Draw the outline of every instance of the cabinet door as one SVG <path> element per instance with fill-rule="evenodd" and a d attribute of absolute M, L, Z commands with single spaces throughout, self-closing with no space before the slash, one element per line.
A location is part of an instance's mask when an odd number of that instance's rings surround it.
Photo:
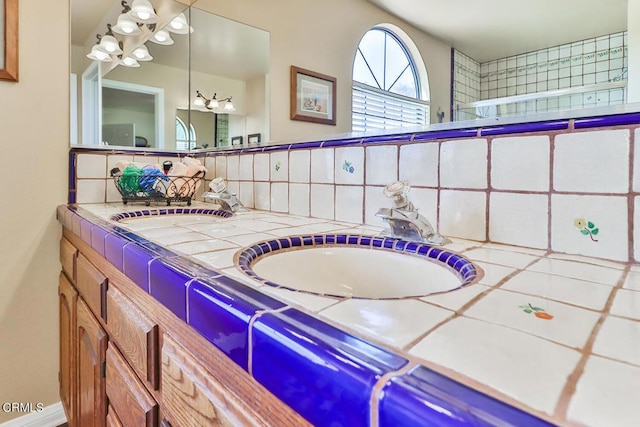
<path fill-rule="evenodd" d="M 60 370 L 59 374 L 60 396 L 68 422 L 69 426 L 75 426 L 75 400 L 76 356 L 75 352 L 76 334 L 76 313 L 77 293 L 64 273 L 61 273 L 59 279 L 59 331 L 60 335 L 59 342 L 59 362 Z"/>
<path fill-rule="evenodd" d="M 97 426 L 104 426 L 106 419 L 106 397 L 104 372 L 107 343 L 107 336 L 83 300 L 79 297 L 77 305 L 77 387 L 77 404 L 78 426 L 84 427 Z"/>
<path fill-rule="evenodd" d="M 165 334 L 163 338 L 161 372 L 163 418 L 163 425 L 199 427 L 200 426 L 246 426 L 263 424 L 254 418 L 248 409 L 236 399 L 186 351 L 169 336 Z"/>
<path fill-rule="evenodd" d="M 110 404 L 121 423 L 128 427 L 157 427 L 158 411 L 158 404 L 149 393 L 138 379 L 123 357 L 111 342 L 107 350 L 106 380 L 107 388 L 107 394 Z"/>

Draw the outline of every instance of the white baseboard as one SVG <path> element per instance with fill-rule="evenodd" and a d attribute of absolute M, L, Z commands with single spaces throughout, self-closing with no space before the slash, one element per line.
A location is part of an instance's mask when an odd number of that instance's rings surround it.
<path fill-rule="evenodd" d="M 61 402 L 59 402 L 46 407 L 40 412 L 33 412 L 0 424 L 0 427 L 55 427 L 61 425 L 67 421 L 65 413 Z"/>

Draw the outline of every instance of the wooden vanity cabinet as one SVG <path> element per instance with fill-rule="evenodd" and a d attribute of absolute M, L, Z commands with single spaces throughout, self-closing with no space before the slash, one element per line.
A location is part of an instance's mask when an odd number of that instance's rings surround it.
<path fill-rule="evenodd" d="M 266 390 L 241 368 L 151 296 L 141 289 L 70 230 L 65 228 L 61 245 L 62 271 L 59 286 L 60 326 L 60 394 L 70 427 L 106 426 L 111 427 L 160 426 L 164 427 L 239 426 L 304 426 L 309 424 L 291 409 Z"/>

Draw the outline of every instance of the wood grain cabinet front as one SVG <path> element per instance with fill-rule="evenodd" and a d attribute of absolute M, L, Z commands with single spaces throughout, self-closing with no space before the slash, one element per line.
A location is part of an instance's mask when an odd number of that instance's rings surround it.
<path fill-rule="evenodd" d="M 75 283 L 76 277 L 75 269 L 76 257 L 78 252 L 75 246 L 73 246 L 67 239 L 63 238 L 60 241 L 60 259 L 62 267 L 62 271 L 66 274 L 71 283 Z"/>
<path fill-rule="evenodd" d="M 155 391 L 159 389 L 159 341 L 159 329 L 158 324 L 150 319 L 128 298 L 121 292 L 112 283 L 107 293 L 107 325 L 111 339 L 115 341 L 119 349 L 141 378 L 146 380 Z"/>
<path fill-rule="evenodd" d="M 264 425 L 264 423 L 254 418 L 249 410 L 227 390 L 196 360 L 181 346 L 169 336 L 165 334 L 163 339 L 161 373 L 162 389 L 163 425 L 191 427 L 208 426 L 213 427 L 222 426 L 226 427 Z"/>
<path fill-rule="evenodd" d="M 106 362 L 106 393 L 109 400 L 110 410 L 112 407 L 115 417 L 126 427 L 154 427 L 158 425 L 158 404 L 138 379 L 118 350 L 110 343 L 107 351 Z"/>
<path fill-rule="evenodd" d="M 106 293 L 108 285 L 108 281 L 105 275 L 103 274 L 80 253 L 77 257 L 76 269 L 77 281 L 76 285 L 80 294 L 86 302 L 90 309 L 99 317 L 106 321 Z"/>
<path fill-rule="evenodd" d="M 76 368 L 77 382 L 77 426 L 81 427 L 104 426 L 106 417 L 105 373 L 105 358 L 107 343 L 107 335 L 82 299 L 78 299 L 77 306 L 77 326 L 76 330 L 77 348 L 77 364 Z"/>
<path fill-rule="evenodd" d="M 76 317 L 77 292 L 73 287 L 68 278 L 63 272 L 59 277 L 59 331 L 60 335 L 59 348 L 59 364 L 60 368 L 59 375 L 60 397 L 68 422 L 69 426 L 75 426 L 75 413 L 76 407 L 75 403 L 76 387 Z"/>

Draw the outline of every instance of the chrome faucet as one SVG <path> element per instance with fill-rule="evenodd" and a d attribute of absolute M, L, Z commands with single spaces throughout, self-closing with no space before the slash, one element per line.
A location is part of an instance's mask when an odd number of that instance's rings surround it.
<path fill-rule="evenodd" d="M 429 221 L 423 216 L 418 211 L 408 197 L 409 185 L 407 181 L 398 181 L 386 186 L 383 191 L 384 195 L 392 199 L 394 206 L 393 208 L 380 208 L 376 215 L 384 220 L 389 226 L 389 230 L 385 230 L 380 234 L 388 236 L 436 245 L 444 245 L 452 242 L 451 240 L 436 233 Z"/>
<path fill-rule="evenodd" d="M 246 209 L 236 196 L 236 194 L 228 192 L 227 188 L 227 184 L 224 178 L 220 177 L 216 177 L 209 185 L 212 192 L 206 192 L 202 195 L 205 202 L 209 202 L 220 205 L 220 209 L 230 212 L 237 212 L 248 211 Z"/>

